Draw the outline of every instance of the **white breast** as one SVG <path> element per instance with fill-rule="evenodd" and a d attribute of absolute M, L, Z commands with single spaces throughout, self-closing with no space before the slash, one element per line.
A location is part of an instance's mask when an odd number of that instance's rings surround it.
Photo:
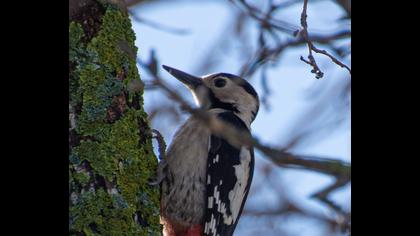
<path fill-rule="evenodd" d="M 165 195 L 165 184 L 162 185 L 162 206 L 164 217 L 167 217 L 174 221 L 187 225 L 200 223 L 203 216 L 205 208 L 206 186 L 206 173 L 210 130 L 197 119 L 192 116 L 177 132 L 167 152 L 167 174 L 173 175 L 173 182 L 169 186 L 169 190 L 170 194 Z"/>

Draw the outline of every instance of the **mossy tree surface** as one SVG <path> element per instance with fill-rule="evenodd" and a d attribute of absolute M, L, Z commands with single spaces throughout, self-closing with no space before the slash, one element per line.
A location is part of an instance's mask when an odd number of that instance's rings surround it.
<path fill-rule="evenodd" d="M 159 222 L 159 189 L 151 186 L 147 183 L 155 177 L 157 160 L 153 153 L 150 130 L 147 120 L 147 115 L 144 111 L 142 98 L 143 88 L 136 66 L 136 57 L 137 49 L 134 45 L 135 38 L 128 15 L 122 8 L 104 1 L 86 0 L 70 0 L 69 39 L 69 90 L 70 95 L 69 116 L 69 235 L 160 235 L 161 229 Z"/>

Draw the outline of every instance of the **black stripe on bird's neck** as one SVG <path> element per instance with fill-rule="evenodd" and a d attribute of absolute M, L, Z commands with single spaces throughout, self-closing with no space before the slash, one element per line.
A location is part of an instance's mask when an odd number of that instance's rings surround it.
<path fill-rule="evenodd" d="M 239 110 L 231 103 L 227 103 L 223 102 L 216 97 L 214 93 L 210 90 L 209 89 L 209 94 L 210 104 L 211 104 L 209 108 L 210 109 L 216 108 L 220 108 L 226 110 L 228 110 L 234 112 L 239 113 Z"/>

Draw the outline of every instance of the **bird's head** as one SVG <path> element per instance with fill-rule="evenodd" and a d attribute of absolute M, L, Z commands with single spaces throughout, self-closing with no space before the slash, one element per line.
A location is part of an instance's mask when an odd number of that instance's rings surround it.
<path fill-rule="evenodd" d="M 226 73 L 216 73 L 199 77 L 191 75 L 182 71 L 163 65 L 163 68 L 180 81 L 191 91 L 195 99 L 197 105 L 204 109 L 211 110 L 209 109 L 219 108 L 232 111 L 239 117 L 249 126 L 256 116 L 259 109 L 259 98 L 254 88 L 245 80 L 238 76 Z"/>

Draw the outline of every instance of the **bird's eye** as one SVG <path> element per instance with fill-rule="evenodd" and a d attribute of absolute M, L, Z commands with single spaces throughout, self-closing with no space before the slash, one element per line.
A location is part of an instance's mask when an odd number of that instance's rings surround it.
<path fill-rule="evenodd" d="M 226 80 L 224 79 L 216 79 L 214 82 L 214 84 L 215 86 L 220 88 L 225 86 L 226 84 Z"/>

